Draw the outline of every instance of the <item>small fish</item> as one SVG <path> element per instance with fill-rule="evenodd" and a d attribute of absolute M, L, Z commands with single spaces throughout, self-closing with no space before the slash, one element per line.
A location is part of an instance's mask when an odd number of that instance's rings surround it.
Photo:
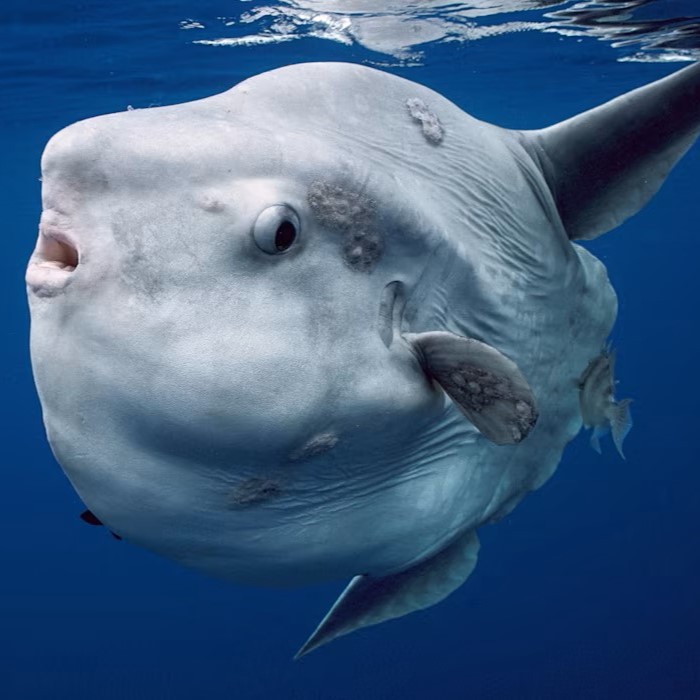
<path fill-rule="evenodd" d="M 614 378 L 615 352 L 608 348 L 590 362 L 579 380 L 581 413 L 585 427 L 593 429 L 590 442 L 596 452 L 601 453 L 599 438 L 610 431 L 619 455 L 624 459 L 623 442 L 633 425 L 629 407 L 632 399 L 624 399 L 618 402 L 614 397 Z"/>

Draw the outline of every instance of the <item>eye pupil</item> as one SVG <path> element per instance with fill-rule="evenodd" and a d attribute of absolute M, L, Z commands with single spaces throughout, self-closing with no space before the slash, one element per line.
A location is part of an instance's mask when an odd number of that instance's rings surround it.
<path fill-rule="evenodd" d="M 293 223 L 285 219 L 278 227 L 275 236 L 275 246 L 278 251 L 282 252 L 287 250 L 293 243 L 296 237 L 296 229 Z"/>
<path fill-rule="evenodd" d="M 268 255 L 279 255 L 288 251 L 300 238 L 300 226 L 299 217 L 291 206 L 284 204 L 278 204 L 266 207 L 257 217 L 251 232 L 255 245 L 264 253 Z"/>

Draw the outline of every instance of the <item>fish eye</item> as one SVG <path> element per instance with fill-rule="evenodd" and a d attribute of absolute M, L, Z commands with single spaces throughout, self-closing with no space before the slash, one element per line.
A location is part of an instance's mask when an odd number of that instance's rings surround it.
<path fill-rule="evenodd" d="M 269 255 L 277 255 L 287 252 L 297 240 L 299 236 L 299 220 L 295 211 L 287 205 L 275 205 L 267 208 L 260 213 L 253 227 L 253 238 L 258 248 Z"/>

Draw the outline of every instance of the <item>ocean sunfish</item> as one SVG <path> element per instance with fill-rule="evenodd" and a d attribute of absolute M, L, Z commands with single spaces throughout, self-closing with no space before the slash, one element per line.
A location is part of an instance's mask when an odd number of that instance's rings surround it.
<path fill-rule="evenodd" d="M 566 446 L 585 422 L 610 422 L 611 374 L 580 381 L 605 344 L 616 317 L 616 298 L 602 263 L 575 241 L 604 234 L 643 207 L 700 130 L 700 65 L 692 66 L 562 123 L 535 131 L 505 130 L 475 119 L 441 96 L 413 82 L 361 65 L 323 63 L 287 66 L 252 78 L 219 95 L 188 103 L 96 117 L 70 126 L 51 138 L 42 158 L 43 207 L 37 243 L 26 274 L 31 312 L 31 356 L 49 443 L 94 520 L 126 540 L 219 577 L 253 584 L 288 585 L 354 577 L 300 653 L 354 630 L 433 605 L 459 587 L 476 565 L 479 526 L 499 520 L 552 475 Z"/>

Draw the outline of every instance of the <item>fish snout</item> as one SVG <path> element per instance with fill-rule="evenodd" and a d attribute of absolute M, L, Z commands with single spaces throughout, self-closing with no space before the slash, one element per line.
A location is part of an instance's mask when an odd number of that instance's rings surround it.
<path fill-rule="evenodd" d="M 109 189 L 103 154 L 114 149 L 111 132 L 100 117 L 66 127 L 53 136 L 46 145 L 41 162 L 43 211 L 40 222 L 38 239 L 27 268 L 26 279 L 30 291 L 40 296 L 54 296 L 71 282 L 83 258 L 84 232 L 91 227 L 85 222 L 91 204 Z"/>

